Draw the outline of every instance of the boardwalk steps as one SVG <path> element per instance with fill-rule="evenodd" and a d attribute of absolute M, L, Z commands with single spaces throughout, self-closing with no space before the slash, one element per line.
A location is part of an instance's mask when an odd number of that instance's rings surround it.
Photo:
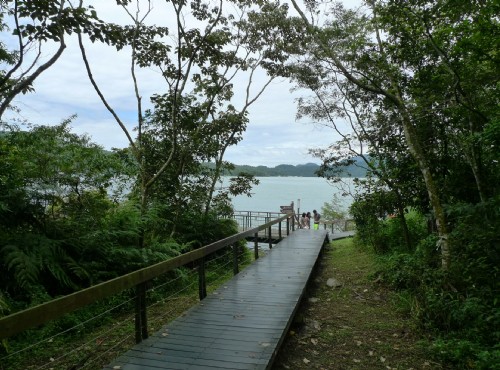
<path fill-rule="evenodd" d="M 151 369 L 269 369 L 291 323 L 323 246 L 328 239 L 328 233 L 324 230 L 296 230 L 276 246 L 264 257 L 256 261 L 184 314 L 118 358 L 104 369 L 119 369 L 128 370 Z M 347 235 L 334 235 L 341 238 Z"/>

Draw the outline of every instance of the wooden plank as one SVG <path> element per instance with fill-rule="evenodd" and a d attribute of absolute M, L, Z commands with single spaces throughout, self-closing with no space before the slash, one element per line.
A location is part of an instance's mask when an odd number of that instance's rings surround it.
<path fill-rule="evenodd" d="M 125 353 L 105 368 L 107 369 L 119 368 L 125 370 L 150 369 L 266 369 L 270 367 L 301 300 L 327 234 L 324 230 L 301 230 L 296 231 L 282 241 L 264 257 L 259 259 L 192 308 L 149 338 Z"/>

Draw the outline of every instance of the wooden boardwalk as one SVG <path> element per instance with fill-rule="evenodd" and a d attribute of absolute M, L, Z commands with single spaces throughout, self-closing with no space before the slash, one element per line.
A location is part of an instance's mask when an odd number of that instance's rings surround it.
<path fill-rule="evenodd" d="M 264 257 L 259 259 L 202 301 L 156 333 L 118 358 L 104 369 L 138 370 L 143 369 L 269 369 L 291 323 L 323 246 L 328 237 L 327 230 L 297 230 L 278 244 Z M 335 237 L 343 237 L 348 235 L 335 235 Z"/>

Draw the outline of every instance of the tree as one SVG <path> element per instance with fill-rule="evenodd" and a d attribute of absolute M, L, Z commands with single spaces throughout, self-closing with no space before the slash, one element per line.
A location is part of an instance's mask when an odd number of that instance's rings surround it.
<path fill-rule="evenodd" d="M 152 199 L 163 204 L 170 205 L 170 218 L 173 232 L 182 214 L 195 212 L 206 217 L 213 206 L 220 209 L 224 208 L 222 203 L 213 204 L 215 188 L 215 180 L 219 179 L 223 167 L 230 164 L 221 163 L 225 149 L 241 140 L 241 134 L 246 126 L 246 119 L 242 119 L 240 114 L 231 107 L 208 120 L 205 116 L 203 108 L 199 106 L 194 97 L 185 97 L 182 102 L 183 108 L 177 135 L 178 150 L 172 164 L 152 186 Z M 170 110 L 159 105 L 151 115 L 146 115 L 144 135 L 146 164 L 149 171 L 154 171 L 155 164 L 161 160 L 163 153 L 170 150 L 170 142 L 164 138 L 169 137 L 170 128 L 166 126 L 157 117 L 167 121 Z M 228 205 L 228 198 L 218 197 L 216 199 Z M 205 164 L 209 162 L 215 163 L 212 169 Z M 169 103 L 162 102 L 167 108 Z"/>
<path fill-rule="evenodd" d="M 347 211 L 340 206 L 341 202 L 336 192 L 332 198 L 330 202 L 325 202 L 321 209 L 321 215 L 322 219 L 330 221 L 334 226 L 340 230 L 344 230 L 344 227 L 346 223 Z"/>
<path fill-rule="evenodd" d="M 197 148 L 187 144 L 181 147 L 181 143 L 202 143 L 201 135 L 209 124 L 220 126 L 221 121 L 228 133 L 208 137 L 222 140 L 211 140 L 210 153 L 201 153 L 204 158 L 216 158 L 216 168 L 209 180 L 208 195 L 212 196 L 215 185 L 219 178 L 225 150 L 244 129 L 246 108 L 255 100 L 248 97 L 252 83 L 251 74 L 247 86 L 247 98 L 241 111 L 237 113 L 229 103 L 233 95 L 233 81 L 238 72 L 257 69 L 261 61 L 258 56 L 259 49 L 245 48 L 246 33 L 238 27 L 251 3 L 236 1 L 220 1 L 216 3 L 197 1 L 189 2 L 190 10 L 186 9 L 188 3 L 184 1 L 164 1 L 170 8 L 175 20 L 174 29 L 147 25 L 147 18 L 153 9 L 150 1 L 146 2 L 145 12 L 141 12 L 144 1 L 135 0 L 135 12 L 131 6 L 131 0 L 117 2 L 129 16 L 131 24 L 126 26 L 109 25 L 120 38 L 115 44 L 118 49 L 129 47 L 131 54 L 131 75 L 137 107 L 136 138 L 133 138 L 117 111 L 110 106 L 93 76 L 90 63 L 87 57 L 83 40 L 84 27 L 78 31 L 79 46 L 89 79 L 104 105 L 112 115 L 128 139 L 130 150 L 135 159 L 138 171 L 135 189 L 142 221 L 139 234 L 138 249 L 145 249 L 148 230 L 147 215 L 155 206 L 154 186 L 168 174 L 173 175 L 168 182 L 174 184 L 175 203 L 166 205 L 175 222 L 186 202 L 184 196 L 190 182 L 199 172 L 191 172 L 186 170 L 199 169 L 195 160 L 200 154 Z M 146 116 L 143 109 L 143 104 L 136 72 L 138 68 L 156 68 L 165 82 L 165 90 L 153 95 L 151 99 L 155 110 Z M 145 310 L 145 285 L 140 285 L 137 294 L 137 313 L 136 340 L 147 337 Z M 148 135 L 145 118 L 150 119 L 162 136 L 158 141 L 154 135 Z M 205 197 L 206 215 L 212 199 Z M 194 25 L 189 29 L 185 18 L 189 18 Z M 170 235 L 175 235 L 176 227 L 174 222 Z M 269 82 L 272 78 L 257 92 L 257 97 Z M 233 9 L 236 15 L 227 12 L 227 8 Z M 146 154 L 155 154 L 154 161 Z"/>
<path fill-rule="evenodd" d="M 327 40 L 322 30 L 312 25 L 294 0 L 293 5 L 300 15 L 317 44 L 319 50 L 315 50 L 332 67 L 338 70 L 346 80 L 364 90 L 368 94 L 373 94 L 375 98 L 381 98 L 396 114 L 403 131 L 408 149 L 417 162 L 425 182 L 430 202 L 435 216 L 440 239 L 443 268 L 447 268 L 450 260 L 449 237 L 448 225 L 439 190 L 432 172 L 427 155 L 414 124 L 411 107 L 403 92 L 405 87 L 399 82 L 404 80 L 405 72 L 393 62 L 380 35 L 381 31 L 378 20 L 376 9 L 372 9 L 373 17 L 364 30 L 360 27 L 362 23 L 358 21 L 359 30 L 358 43 L 354 45 L 357 50 L 348 49 L 346 54 L 340 54 L 344 51 L 330 47 L 332 39 Z M 331 37 L 333 33 L 328 30 L 335 31 L 335 23 L 333 27 L 328 26 L 324 29 Z M 359 53 L 357 58 L 353 59 L 353 52 Z M 374 37 L 374 41 L 370 41 L 370 35 Z M 364 63 L 367 61 L 373 61 L 373 63 Z"/>
<path fill-rule="evenodd" d="M 312 57 L 301 62 L 300 68 L 303 72 L 294 76 L 299 86 L 311 89 L 314 95 L 309 99 L 300 98 L 298 102 L 298 118 L 305 116 L 312 118 L 315 122 L 328 126 L 340 136 L 340 140 L 326 148 L 320 148 L 309 150 L 313 155 L 321 159 L 322 164 L 317 174 L 337 183 L 342 182 L 341 175 L 344 167 L 351 165 L 362 166 L 366 174 L 362 179 L 356 178 L 356 185 L 363 188 L 362 193 L 379 193 L 387 195 L 378 199 L 386 199 L 377 213 L 381 215 L 397 213 L 400 221 L 408 250 L 412 248 L 412 242 L 405 218 L 405 207 L 412 205 L 408 201 L 415 193 L 416 186 L 406 186 L 403 175 L 414 175 L 414 163 L 407 155 L 401 131 L 391 125 L 392 117 L 384 114 L 382 109 L 371 100 L 365 98 L 364 93 L 358 87 L 341 80 L 333 73 L 323 68 L 321 61 Z M 314 85 L 310 86 L 310 76 L 315 73 L 326 77 L 315 79 Z M 395 167 L 400 168 L 406 167 L 406 171 L 394 171 Z M 336 123 L 337 118 L 341 118 L 343 123 Z M 395 166 L 397 162 L 403 162 L 403 165 Z M 345 126 L 349 127 L 349 132 L 345 132 Z"/>
<path fill-rule="evenodd" d="M 215 4 L 195 1 L 190 4 L 191 10 L 186 9 L 188 4 L 182 1 L 168 2 L 176 19 L 174 28 L 147 26 L 147 17 L 153 11 L 149 2 L 142 13 L 140 7 L 144 2 L 136 1 L 136 12 L 131 11 L 131 0 L 119 3 L 129 17 L 131 24 L 127 26 L 110 25 L 122 38 L 116 44 L 117 48 L 129 47 L 131 52 L 131 76 L 134 83 L 137 106 L 137 135 L 134 139 L 117 112 L 109 105 L 92 74 L 91 65 L 86 55 L 83 39 L 83 29 L 79 34 L 80 47 L 90 80 L 106 107 L 111 113 L 127 137 L 139 171 L 137 185 L 140 207 L 144 215 L 151 203 L 154 184 L 162 177 L 168 176 L 168 183 L 177 184 L 176 190 L 189 189 L 189 182 L 199 169 L 197 159 L 213 159 L 217 165 L 206 183 L 205 213 L 210 207 L 211 197 L 221 172 L 225 150 L 239 141 L 246 124 L 245 112 L 272 79 L 271 78 L 251 96 L 252 76 L 260 64 L 259 49 L 252 45 L 248 46 L 248 32 L 242 27 L 249 3 L 243 2 L 219 2 Z M 155 68 L 159 70 L 166 86 L 165 91 L 151 96 L 153 110 L 145 113 L 139 88 L 140 81 L 136 77 L 136 68 Z M 249 70 L 246 98 L 240 110 L 229 104 L 233 96 L 233 84 L 237 74 Z M 181 202 L 177 201 L 171 213 L 179 215 Z M 193 28 L 187 28 L 187 17 L 194 23 Z M 182 200 L 185 193 L 176 192 L 177 200 Z M 231 4 L 235 14 L 226 12 Z M 169 38 L 173 38 L 175 42 L 169 44 Z"/>
<path fill-rule="evenodd" d="M 314 91 L 328 80 L 339 81 L 342 86 L 351 86 L 346 91 L 359 91 L 368 104 L 374 107 L 373 114 L 392 118 L 390 123 L 400 128 L 406 148 L 413 158 L 422 176 L 432 212 L 436 221 L 444 269 L 448 268 L 450 259 L 449 225 L 444 206 L 449 194 L 443 186 L 443 172 L 438 172 L 435 158 L 446 152 L 446 143 L 451 143 L 452 133 L 460 132 L 457 124 L 441 139 L 435 141 L 436 147 L 429 146 L 429 140 L 436 131 L 427 115 L 435 113 L 429 107 L 441 104 L 441 100 L 432 100 L 431 75 L 442 79 L 446 70 L 447 86 L 458 86 L 457 77 L 446 56 L 458 51 L 456 61 L 461 63 L 459 48 L 446 50 L 441 47 L 444 37 L 437 41 L 449 28 L 451 18 L 470 29 L 468 19 L 480 18 L 490 31 L 494 29 L 488 21 L 491 14 L 480 5 L 457 11 L 449 10 L 439 2 L 403 2 L 399 1 L 379 2 L 367 2 L 367 13 L 346 10 L 340 5 L 329 7 L 327 15 L 316 10 L 316 2 L 307 2 L 307 10 L 311 12 L 310 20 L 295 0 L 291 3 L 300 17 L 283 19 L 278 23 L 283 31 L 292 35 L 292 39 L 302 31 L 298 26 L 305 28 L 307 32 L 303 38 L 308 40 L 301 51 L 296 46 L 284 45 L 282 49 L 294 54 L 284 69 L 283 75 L 300 76 L 301 83 Z M 482 111 L 467 103 L 461 90 L 456 90 L 461 102 L 458 106 L 468 110 L 472 115 L 479 117 Z M 490 61 L 482 64 L 489 71 L 487 75 L 495 81 L 492 52 L 485 52 Z M 438 113 L 439 122 L 443 122 L 441 133 L 446 133 L 445 116 Z M 390 126 L 385 125 L 376 128 L 380 134 Z M 467 157 L 478 158 L 480 153 L 476 150 Z M 335 106 L 329 101 L 325 103 L 329 109 Z M 483 182 L 475 174 L 478 184 Z M 491 101 L 485 106 L 491 106 Z"/>
<path fill-rule="evenodd" d="M 68 0 L 55 1 L 33 0 L 26 1 L 20 0 L 0 0 L 0 32 L 6 37 L 5 41 L 0 42 L 0 62 L 2 66 L 0 70 L 0 119 L 8 108 L 12 108 L 11 103 L 19 93 L 24 94 L 34 92 L 34 81 L 45 71 L 53 66 L 65 50 L 67 35 L 75 32 L 83 27 L 90 38 L 109 42 L 109 38 L 104 36 L 109 34 L 106 28 L 102 23 L 96 22 L 96 14 L 91 6 L 87 7 L 80 6 L 75 8 Z M 9 40 L 6 35 L 9 29 L 12 33 Z M 51 50 L 54 45 L 56 50 Z"/>
<path fill-rule="evenodd" d="M 419 102 L 421 115 L 433 115 L 438 122 L 446 122 L 441 130 L 445 132 L 447 145 L 454 147 L 463 154 L 463 158 L 469 166 L 475 182 L 477 194 L 469 200 L 476 202 L 475 197 L 484 202 L 491 194 L 489 169 L 492 164 L 483 162 L 483 153 L 485 149 L 477 139 L 498 115 L 498 91 L 497 87 L 499 62 L 495 52 L 498 46 L 498 39 L 495 35 L 498 31 L 498 22 L 493 21 L 499 5 L 494 2 L 478 3 L 456 6 L 443 2 L 434 3 L 429 2 L 428 6 L 414 2 L 403 3 L 391 0 L 386 6 L 380 8 L 380 20 L 384 27 L 390 30 L 389 43 L 398 42 L 399 55 L 406 57 L 405 63 L 416 71 L 414 89 L 420 93 Z M 397 29 L 393 26 L 395 17 L 405 20 L 407 30 Z M 435 130 L 434 134 L 439 136 L 439 131 Z M 422 61 L 427 56 L 427 62 Z"/>
<path fill-rule="evenodd" d="M 0 246 L 2 282 L 0 289 L 19 301 L 35 301 L 66 292 L 70 292 L 98 281 L 103 274 L 96 267 L 96 261 L 106 261 L 105 256 L 109 246 L 119 246 L 120 233 L 127 232 L 128 238 L 133 237 L 133 224 L 126 230 L 112 227 L 110 216 L 118 206 L 117 201 L 123 199 L 123 194 L 117 193 L 120 183 L 129 180 L 130 170 L 117 154 L 105 151 L 85 136 L 78 136 L 70 132 L 69 119 L 56 126 L 36 126 L 27 131 L 21 131 L 17 127 L 2 125 L 3 133 L 0 137 L 0 164 L 3 170 L 0 180 L 1 197 L 0 202 Z M 111 271 L 103 262 L 102 271 Z"/>

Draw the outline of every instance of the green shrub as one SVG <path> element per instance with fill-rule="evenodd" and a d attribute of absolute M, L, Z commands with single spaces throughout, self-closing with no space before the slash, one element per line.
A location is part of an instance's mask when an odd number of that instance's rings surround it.
<path fill-rule="evenodd" d="M 431 348 L 431 352 L 436 360 L 439 360 L 449 368 L 458 369 L 496 370 L 500 369 L 500 345 L 497 344 L 493 349 L 485 348 L 473 340 L 460 339 L 454 338 L 452 339 L 439 339 L 435 340 Z"/>
<path fill-rule="evenodd" d="M 358 201 L 350 208 L 356 223 L 357 237 L 363 245 L 371 247 L 377 253 L 381 254 L 396 251 L 404 251 L 413 250 L 418 243 L 427 236 L 427 220 L 423 215 L 416 211 L 410 209 L 405 215 L 405 221 L 409 233 L 410 243 L 413 248 L 410 248 L 405 239 L 404 226 L 400 217 L 389 218 L 379 216 L 380 211 L 377 207 L 367 206 L 368 201 Z"/>
<path fill-rule="evenodd" d="M 400 231 L 396 220 L 380 221 L 378 227 L 371 227 L 370 232 L 376 232 L 376 237 L 371 236 L 370 242 L 378 239 L 385 243 L 383 248 L 386 252 L 381 258 L 383 267 L 381 273 L 384 282 L 400 292 L 403 308 L 417 318 L 422 329 L 434 334 L 437 338 L 433 346 L 433 352 L 436 358 L 448 366 L 459 369 L 499 369 L 500 313 L 498 295 L 499 291 L 500 241 L 500 201 L 494 198 L 480 204 L 456 204 L 447 208 L 451 231 L 450 236 L 452 248 L 451 262 L 448 271 L 442 269 L 440 252 L 436 246 L 437 235 L 430 235 L 425 238 L 423 217 L 407 217 L 409 227 L 414 238 L 421 238 L 414 251 L 404 251 L 397 246 L 401 241 Z"/>
<path fill-rule="evenodd" d="M 383 212 L 375 205 L 370 200 L 358 199 L 351 205 L 350 210 L 356 224 L 356 238 L 362 245 L 373 248 L 377 253 L 381 253 L 385 252 L 382 234 L 380 230 L 382 226 L 381 219 Z"/>
<path fill-rule="evenodd" d="M 379 229 L 379 249 L 386 252 L 395 251 L 406 251 L 409 249 L 404 236 L 404 229 L 402 221 L 399 216 L 378 221 L 381 225 Z M 405 215 L 405 221 L 409 232 L 410 242 L 412 246 L 417 245 L 419 241 L 426 237 L 427 233 L 425 217 L 415 210 L 409 210 Z"/>

